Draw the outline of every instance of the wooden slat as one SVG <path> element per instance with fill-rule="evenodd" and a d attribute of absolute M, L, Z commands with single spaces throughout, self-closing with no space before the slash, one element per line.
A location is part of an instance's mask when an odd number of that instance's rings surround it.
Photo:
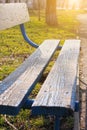
<path fill-rule="evenodd" d="M 48 107 L 50 111 L 50 108 L 57 108 L 55 107 L 62 108 L 69 108 L 74 109 L 75 100 L 76 88 L 77 69 L 78 65 L 78 61 L 80 46 L 80 40 L 66 40 L 64 45 L 59 55 L 57 60 L 52 69 L 43 85 L 38 94 L 36 98 L 35 97 L 35 102 L 33 104 L 33 111 L 35 107 L 44 108 Z"/>
<path fill-rule="evenodd" d="M 31 90 L 37 82 L 40 76 L 47 65 L 50 59 L 57 48 L 59 43 L 59 40 L 45 40 L 31 56 L 29 56 L 29 58 L 14 72 L 7 77 L 4 81 L 0 83 L 0 113 L 2 113 L 4 111 L 4 113 L 6 113 L 6 109 L 4 108 L 8 108 L 9 106 L 9 111 L 10 111 L 10 107 L 19 108 L 18 107 L 23 105 L 23 103 L 26 99 L 30 93 L 31 91 Z M 3 106 L 3 110 L 2 109 Z M 12 109 L 14 108 L 11 108 Z M 5 109 L 5 112 L 4 110 Z M 8 111 L 7 112 L 8 114 Z"/>
<path fill-rule="evenodd" d="M 0 4 L 0 30 L 6 29 L 14 26 L 17 25 L 21 24 L 25 22 L 29 21 L 29 16 L 27 7 L 25 3 L 11 3 L 7 4 Z"/>

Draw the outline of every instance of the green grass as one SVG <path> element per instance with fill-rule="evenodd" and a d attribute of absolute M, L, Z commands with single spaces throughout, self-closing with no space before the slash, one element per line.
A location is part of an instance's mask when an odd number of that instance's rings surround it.
<path fill-rule="evenodd" d="M 65 39 L 72 38 L 76 38 L 76 33 L 78 25 L 78 23 L 74 18 L 78 12 L 72 11 L 58 11 L 57 16 L 58 14 L 58 26 L 56 27 L 52 27 L 48 26 L 45 22 L 45 16 L 43 12 L 42 13 L 41 21 L 38 21 L 38 17 L 36 17 L 36 13 L 34 12 L 32 13 L 31 11 L 31 18 L 30 22 L 26 23 L 25 25 L 26 31 L 31 40 L 32 40 L 38 44 L 40 44 L 46 39 L 61 39 L 63 42 Z M 0 80 L 4 79 L 6 76 L 18 66 L 19 66 L 20 62 L 21 64 L 25 58 L 32 53 L 35 49 L 33 48 L 25 42 L 21 34 L 19 27 L 18 26 L 10 29 L 9 29 L 0 32 Z"/>
<path fill-rule="evenodd" d="M 82 13 L 79 11 L 59 11 L 57 12 L 58 22 L 58 26 L 55 27 L 47 25 L 45 22 L 45 15 L 43 10 L 41 13 L 41 21 L 38 21 L 37 12 L 35 11 L 30 11 L 30 18 L 31 18 L 30 22 L 26 23 L 25 25 L 26 31 L 31 40 L 32 40 L 38 44 L 38 45 L 42 43 L 45 39 L 61 39 L 61 45 L 65 41 L 63 40 L 71 38 L 69 39 L 77 38 L 75 37 L 79 34 L 76 34 L 79 24 L 77 20 L 76 19 L 77 14 Z M 19 27 L 18 26 L 10 29 L 9 29 L 0 32 L 0 80 L 3 80 L 9 74 L 17 68 L 35 49 L 26 43 L 23 38 L 20 31 Z M 12 117 L 8 116 L 8 120 L 18 128 L 18 130 L 52 130 L 53 128 L 53 122 L 49 122 L 49 118 L 47 117 L 37 116 L 39 117 L 33 117 L 30 110 L 21 110 L 21 111 L 16 117 Z M 57 52 L 50 63 L 43 75 L 42 79 L 40 81 L 36 86 L 36 87 L 33 91 L 30 97 L 33 98 L 35 97 L 39 90 L 48 73 L 54 62 L 59 52 Z M 0 130 L 12 130 L 12 128 L 8 125 L 4 119 L 4 116 L 0 115 Z M 70 120 L 72 119 L 71 117 Z M 69 123 L 69 118 L 68 121 Z"/>

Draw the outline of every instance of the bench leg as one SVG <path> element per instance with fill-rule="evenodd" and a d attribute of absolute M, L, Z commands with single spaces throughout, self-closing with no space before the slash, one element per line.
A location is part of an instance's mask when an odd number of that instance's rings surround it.
<path fill-rule="evenodd" d="M 22 108 L 25 109 L 31 109 L 31 107 L 34 101 L 34 99 L 27 99 L 25 103 L 23 104 Z"/>
<path fill-rule="evenodd" d="M 60 117 L 59 116 L 55 116 L 55 119 L 54 130 L 59 130 L 60 128 Z"/>

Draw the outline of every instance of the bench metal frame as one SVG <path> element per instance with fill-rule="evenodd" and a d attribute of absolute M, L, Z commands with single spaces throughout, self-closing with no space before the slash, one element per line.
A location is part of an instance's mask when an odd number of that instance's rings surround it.
<path fill-rule="evenodd" d="M 37 48 L 40 46 L 38 45 L 29 39 L 29 38 L 26 33 L 24 26 L 24 24 L 21 24 L 20 27 L 22 34 L 24 38 L 32 47 Z"/>

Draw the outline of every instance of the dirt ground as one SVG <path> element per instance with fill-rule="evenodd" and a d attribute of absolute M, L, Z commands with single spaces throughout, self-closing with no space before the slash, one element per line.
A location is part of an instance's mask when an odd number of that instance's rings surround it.
<path fill-rule="evenodd" d="M 80 72 L 80 78 L 79 76 L 80 82 L 80 97 L 79 95 L 80 99 L 80 130 L 87 130 L 87 14 L 82 14 L 78 16 L 78 18 L 81 24 L 79 30 L 78 29 L 78 34 L 81 40 L 81 44 L 80 59 L 80 68 L 79 66 Z"/>

